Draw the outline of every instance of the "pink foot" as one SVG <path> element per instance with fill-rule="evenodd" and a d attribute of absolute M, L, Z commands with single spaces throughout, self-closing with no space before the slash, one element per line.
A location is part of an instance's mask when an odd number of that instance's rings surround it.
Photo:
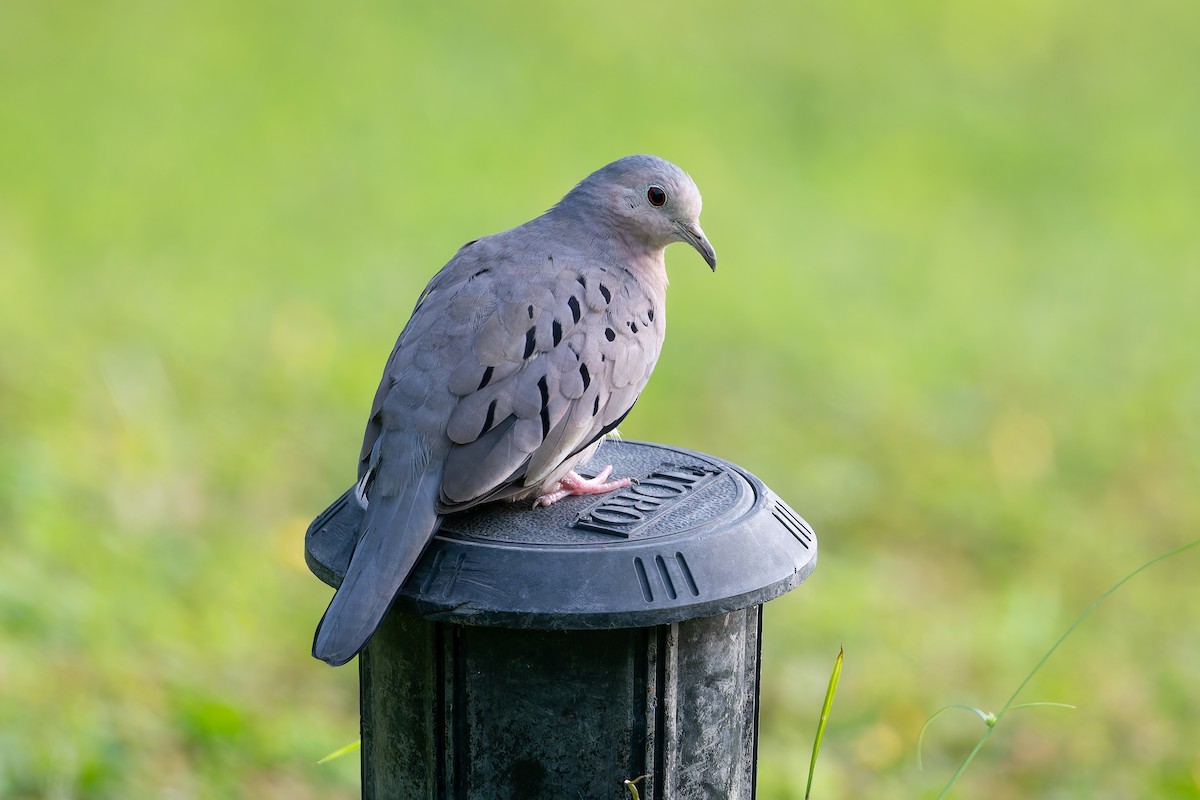
<path fill-rule="evenodd" d="M 628 487 L 632 484 L 632 479 L 624 478 L 608 481 L 613 469 L 610 464 L 593 478 L 584 478 L 573 470 L 560 480 L 557 489 L 541 496 L 534 502 L 534 507 L 547 507 L 568 496 L 574 496 L 605 493 Z"/>

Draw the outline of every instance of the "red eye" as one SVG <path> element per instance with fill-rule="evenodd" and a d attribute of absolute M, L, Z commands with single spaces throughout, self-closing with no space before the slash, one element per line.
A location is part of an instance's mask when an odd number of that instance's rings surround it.
<path fill-rule="evenodd" d="M 665 191 L 660 187 L 656 185 L 652 185 L 648 187 L 646 195 L 648 201 L 652 206 L 659 207 L 663 206 L 666 202 L 667 198 Z"/>

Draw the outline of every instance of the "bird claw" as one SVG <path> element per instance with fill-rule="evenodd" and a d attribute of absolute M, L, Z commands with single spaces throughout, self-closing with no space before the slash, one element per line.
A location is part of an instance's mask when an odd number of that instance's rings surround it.
<path fill-rule="evenodd" d="M 621 478 L 610 481 L 608 479 L 612 472 L 613 466 L 609 465 L 593 478 L 585 478 L 572 470 L 558 482 L 558 488 L 537 498 L 533 507 L 549 507 L 565 497 L 607 493 L 613 491 L 629 487 L 634 482 L 629 478 Z"/>

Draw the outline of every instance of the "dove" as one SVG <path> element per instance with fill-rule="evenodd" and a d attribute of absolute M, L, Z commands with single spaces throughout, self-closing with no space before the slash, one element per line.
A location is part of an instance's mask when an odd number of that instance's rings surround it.
<path fill-rule="evenodd" d="M 445 516 L 486 502 L 530 500 L 543 507 L 568 496 L 601 493 L 629 486 L 629 478 L 610 480 L 611 466 L 590 479 L 574 472 L 628 414 L 648 380 L 661 351 L 665 334 L 666 246 L 678 241 L 692 246 L 715 272 L 717 255 L 698 223 L 702 200 L 695 182 L 678 166 L 652 155 L 622 157 L 586 177 L 544 214 L 520 226 L 466 243 L 425 287 L 387 362 L 365 430 L 355 490 L 366 509 L 347 572 L 316 629 L 312 655 L 334 666 L 346 663 L 366 645 Z"/>

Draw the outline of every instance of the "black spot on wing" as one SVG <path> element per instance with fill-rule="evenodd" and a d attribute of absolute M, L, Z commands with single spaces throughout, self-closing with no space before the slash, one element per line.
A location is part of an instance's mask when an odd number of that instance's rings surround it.
<path fill-rule="evenodd" d="M 634 406 L 631 405 L 621 416 L 610 424 L 602 428 L 596 435 L 576 449 L 571 455 L 575 455 L 585 450 L 593 443 L 607 435 L 610 432 L 618 427 L 628 415 Z M 599 403 L 599 397 L 596 401 L 597 407 Z"/>
<path fill-rule="evenodd" d="M 606 303 L 611 302 L 611 292 L 602 282 L 599 286 L 599 291 L 603 296 Z"/>
<path fill-rule="evenodd" d="M 585 363 L 580 363 L 579 371 L 585 391 L 590 386 L 591 380 L 589 371 Z M 597 403 L 599 398 L 597 396 Z"/>
<path fill-rule="evenodd" d="M 592 440 L 593 442 L 605 436 L 610 432 L 614 430 L 619 426 L 632 410 L 634 404 L 631 404 L 628 409 L 610 424 L 605 426 L 596 437 Z"/>
<path fill-rule="evenodd" d="M 552 345 L 556 347 L 560 343 L 562 335 L 562 328 L 561 323 L 557 320 L 552 321 Z"/>
<path fill-rule="evenodd" d="M 480 437 L 487 433 L 491 428 L 494 422 L 495 413 L 497 405 L 497 400 L 493 400 L 489 405 L 486 414 L 484 423 L 479 435 Z"/>
<path fill-rule="evenodd" d="M 534 352 L 536 339 L 536 327 L 532 327 L 527 330 L 525 346 L 523 358 L 528 359 L 532 354 Z"/>
<path fill-rule="evenodd" d="M 493 366 L 488 366 L 485 370 L 477 390 L 481 390 L 484 388 L 490 383 L 493 373 Z"/>
<path fill-rule="evenodd" d="M 634 406 L 631 404 L 629 408 L 618 418 L 608 425 L 604 426 L 597 436 L 591 440 L 588 444 L 602 438 L 619 426 L 628 415 Z M 580 448 L 578 452 L 579 452 L 586 448 Z"/>
<path fill-rule="evenodd" d="M 639 329 L 636 323 L 631 321 L 630 326 L 632 333 L 637 334 Z"/>
<path fill-rule="evenodd" d="M 655 313 L 653 308 L 647 310 L 647 316 L 650 321 L 653 322 L 655 318 Z"/>
<path fill-rule="evenodd" d="M 606 339 L 610 342 L 614 341 L 616 337 L 615 331 L 611 328 L 605 328 L 605 335 Z"/>
<path fill-rule="evenodd" d="M 568 305 L 571 311 L 574 323 L 578 323 L 581 317 L 581 309 L 579 301 L 575 296 L 571 296 L 568 301 Z"/>
<path fill-rule="evenodd" d="M 542 424 L 542 439 L 544 440 L 548 434 L 550 429 L 550 420 L 548 402 L 549 400 L 547 378 L 543 375 L 538 382 L 538 386 L 541 397 L 541 404 L 540 417 Z"/>

